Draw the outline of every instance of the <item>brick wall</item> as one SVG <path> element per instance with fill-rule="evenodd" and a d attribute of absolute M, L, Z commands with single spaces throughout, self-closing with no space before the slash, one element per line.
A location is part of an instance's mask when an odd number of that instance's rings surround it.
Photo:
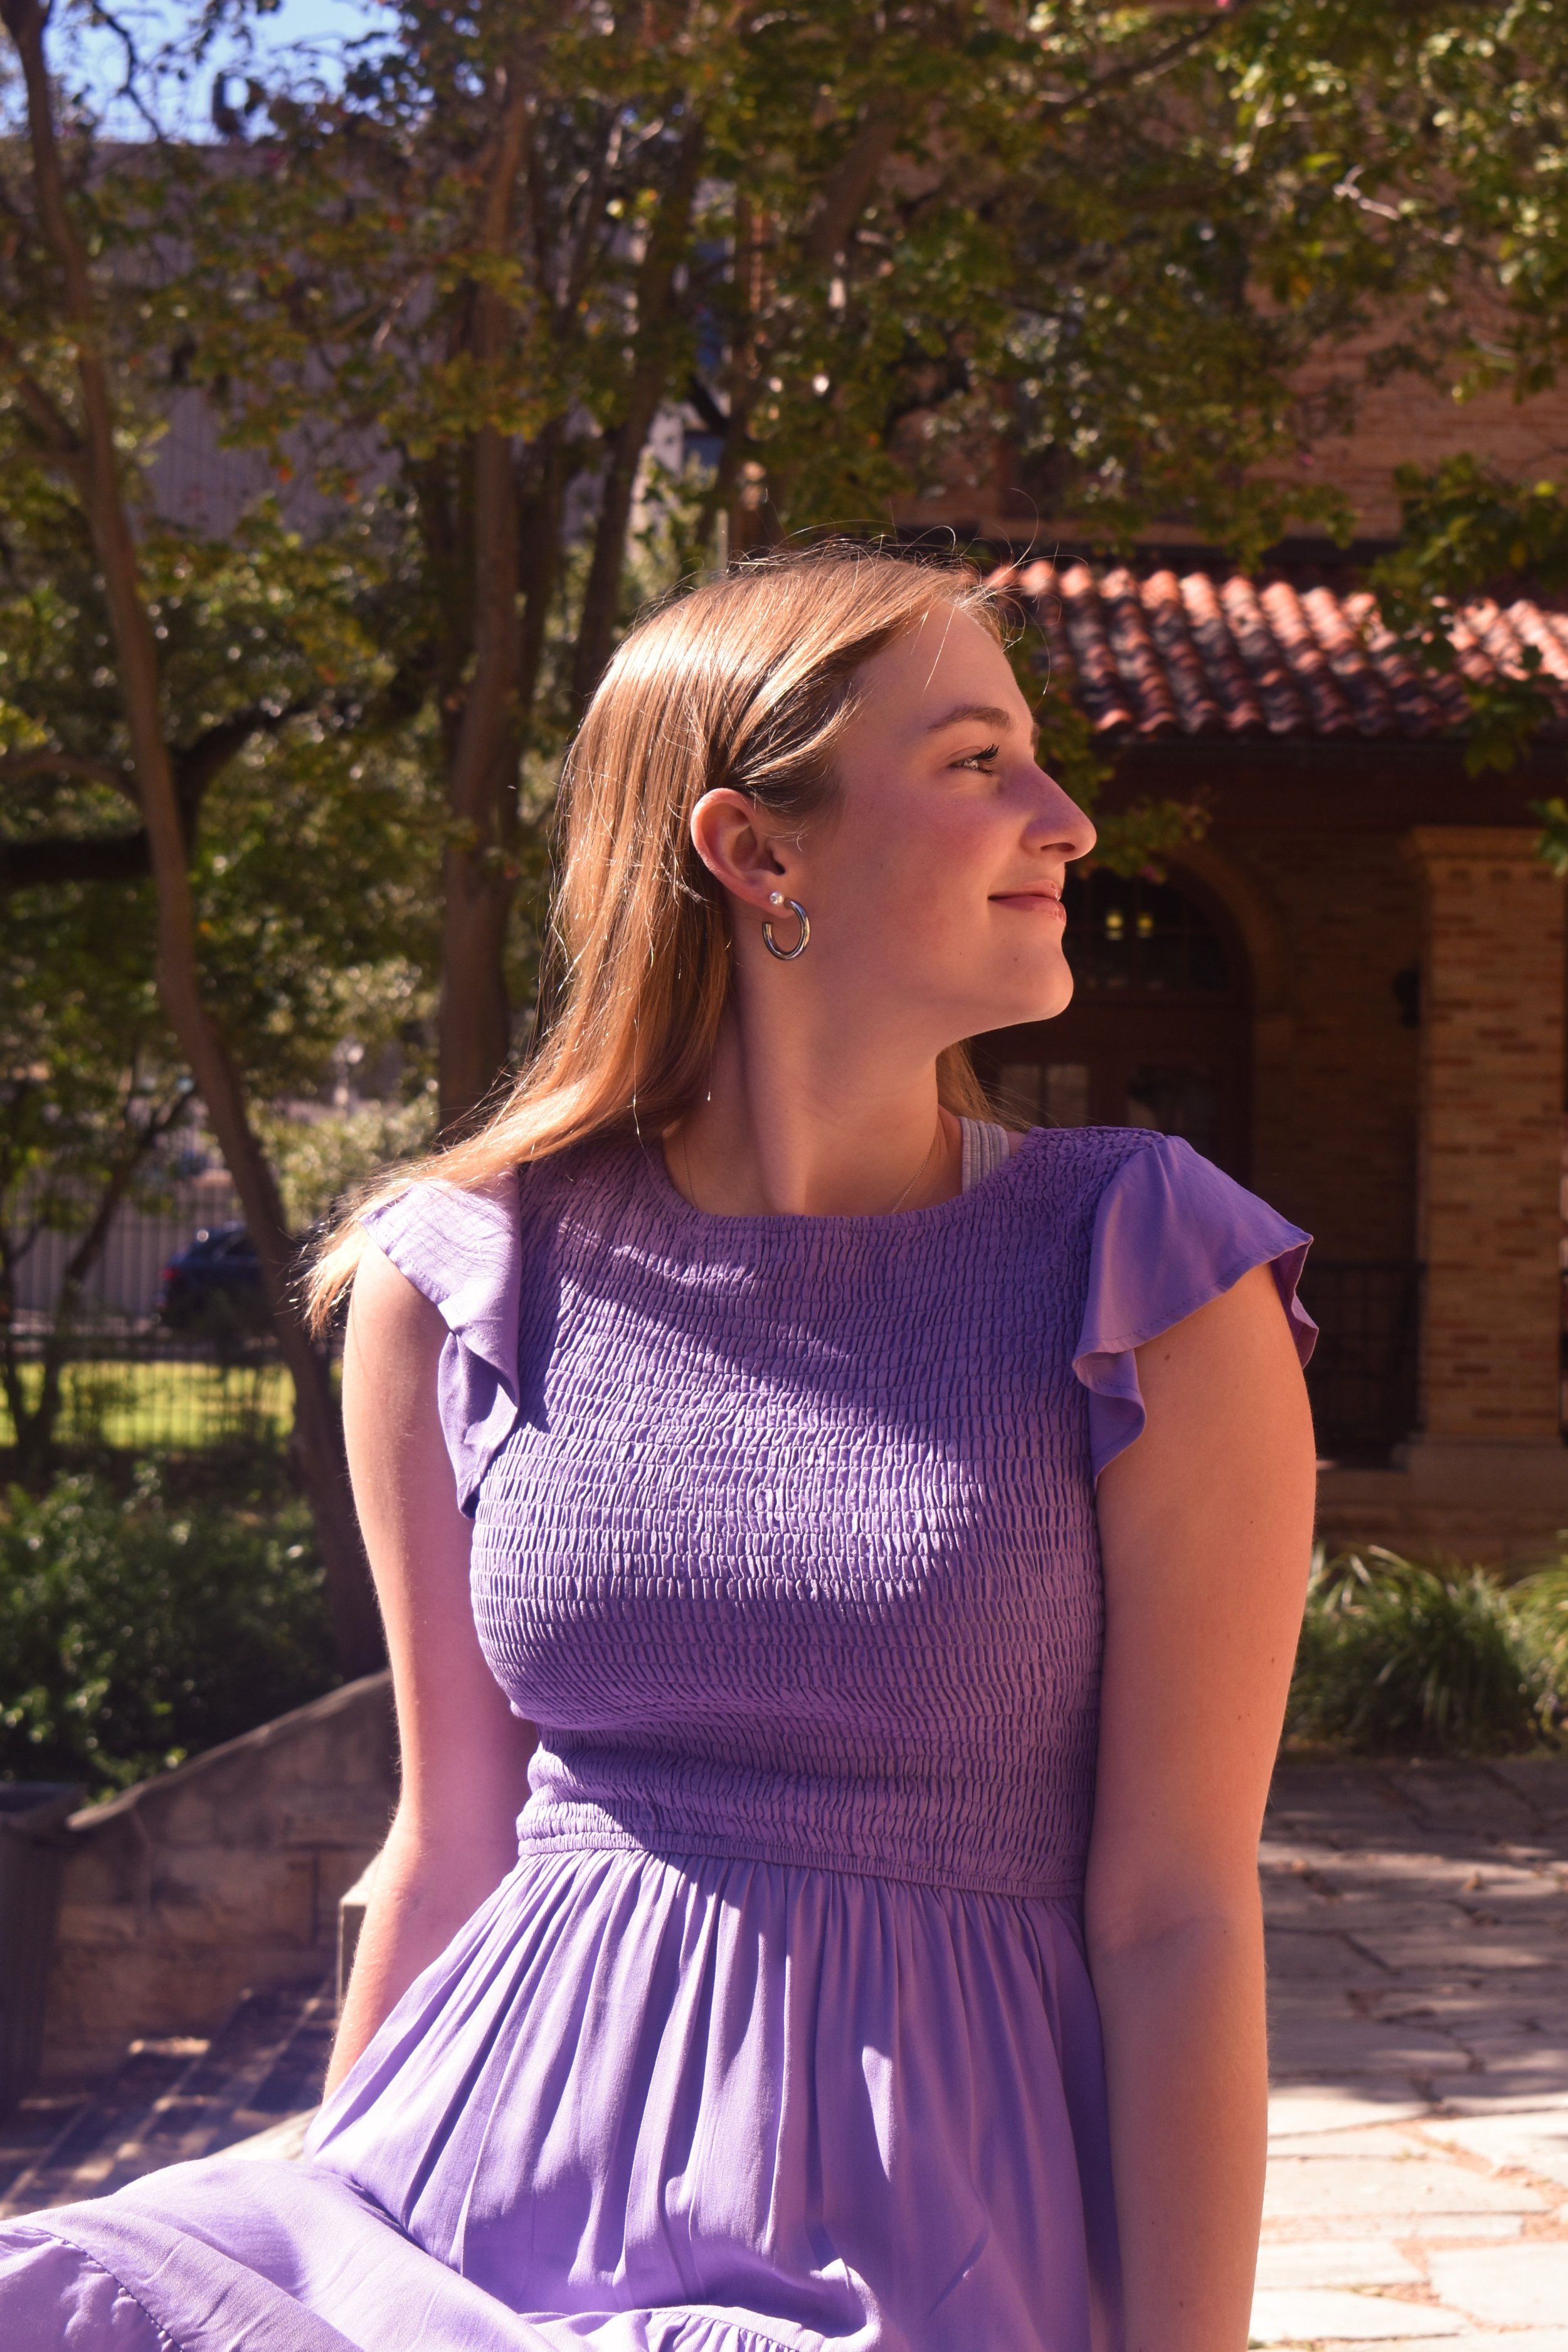
<path fill-rule="evenodd" d="M 1355 507 L 1359 532 L 1374 537 L 1392 535 L 1400 529 L 1399 503 L 1393 478 L 1395 467 L 1409 462 L 1428 469 L 1454 452 L 1472 451 L 1515 479 L 1560 478 L 1568 438 L 1568 385 L 1560 384 L 1520 402 L 1506 385 L 1458 404 L 1447 385 L 1405 373 L 1380 386 L 1355 386 L 1355 425 L 1350 436 L 1326 436 L 1315 444 L 1303 479 L 1333 484 Z M 1296 377 L 1297 393 L 1309 404 L 1337 380 L 1353 385 L 1362 354 L 1386 337 L 1367 336 L 1361 346 L 1341 346 L 1310 362 Z"/>
<path fill-rule="evenodd" d="M 1425 886 L 1427 988 L 1421 1036 L 1424 1108 L 1419 1213 L 1421 1254 L 1427 1266 L 1423 1357 L 1424 1426 L 1432 1437 L 1554 1440 L 1559 1424 L 1559 1195 L 1563 1050 L 1563 888 L 1532 856 L 1532 835 L 1521 828 L 1417 829 L 1411 848 Z"/>

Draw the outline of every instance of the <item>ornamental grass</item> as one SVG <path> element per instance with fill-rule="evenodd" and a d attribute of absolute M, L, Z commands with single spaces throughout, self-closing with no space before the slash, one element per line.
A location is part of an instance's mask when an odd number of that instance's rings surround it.
<path fill-rule="evenodd" d="M 1287 1717 L 1286 1738 L 1293 1744 L 1368 1754 L 1485 1757 L 1561 1744 L 1568 1719 L 1568 1555 L 1509 1587 L 1480 1568 L 1418 1563 L 1379 1547 L 1315 1559 Z"/>

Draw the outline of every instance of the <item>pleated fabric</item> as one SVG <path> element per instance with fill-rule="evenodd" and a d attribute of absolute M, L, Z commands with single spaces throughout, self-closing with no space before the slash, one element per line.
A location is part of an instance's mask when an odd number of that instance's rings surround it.
<path fill-rule="evenodd" d="M 540 1736 L 515 1870 L 403 1999 L 319 2117 L 299 2166 L 212 2159 L 0 2230 L 0 2340 L 139 2351 L 568 2352 L 1121 2352 L 1117 2252 L 1100 2025 L 1081 1936 L 1103 1622 L 1093 1481 L 1142 1424 L 1132 1349 L 1263 1263 L 1272 1264 L 1303 1353 L 1312 1336 L 1293 1298 L 1307 1237 L 1176 1142 L 1131 1130 L 1036 1131 L 1014 1158 L 965 1151 L 980 1178 L 955 1202 L 892 1218 L 713 1219 L 689 1208 L 636 1140 L 609 1139 L 479 1195 L 419 1186 L 375 1218 L 374 1238 L 447 1318 L 439 1396 L 458 1493 L 474 1518 L 472 1605 L 491 1670 Z"/>

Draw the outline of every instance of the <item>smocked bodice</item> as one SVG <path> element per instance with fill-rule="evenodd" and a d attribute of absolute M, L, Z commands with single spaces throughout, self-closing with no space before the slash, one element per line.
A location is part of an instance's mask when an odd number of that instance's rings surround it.
<path fill-rule="evenodd" d="M 1268 1260 L 1289 1305 L 1306 1238 L 1179 1143 L 1123 1130 L 1039 1132 L 954 1202 L 878 1219 L 716 1219 L 689 1209 L 633 1139 L 607 1139 L 478 1192 L 418 1182 L 364 1215 L 372 1236 L 446 1318 L 437 1396 L 460 1506 L 474 1516 L 472 1598 L 489 1664 L 539 1735 L 517 1864 L 405 1993 L 317 2116 L 303 2162 L 176 2165 L 112 2196 L 0 2233 L 0 2337 L 157 2351 L 244 2339 L 323 2352 L 418 2339 L 462 2352 L 1125 2352 L 1112 2147 L 1098 2010 L 1075 1901 L 1089 1828 L 1102 1621 L 1093 1479 L 1142 1427 L 1135 1349 Z"/>
<path fill-rule="evenodd" d="M 1226 1217 L 1273 1215 L 1182 1147 L 1132 1130 L 1036 1131 L 1013 1160 L 970 1192 L 931 1210 L 879 1218 L 723 1218 L 695 1212 L 673 1190 L 656 1152 L 615 1138 L 528 1171 L 514 1192 L 461 1205 L 494 1220 L 465 1292 L 443 1402 L 474 1522 L 473 1598 L 484 1653 L 515 1708 L 540 1728 L 521 1842 L 777 1861 L 1018 1896 L 1071 1893 L 1081 1880 L 1091 1811 L 1101 1633 L 1094 1470 L 1142 1422 L 1127 1332 L 1112 1329 L 1131 1224 L 1143 1249 L 1173 1194 L 1209 1192 Z M 395 1203 L 377 1234 L 403 1264 L 421 1213 L 437 1218 L 452 1252 L 454 1196 Z M 486 1250 L 498 1326 L 473 1342 Z M 1182 1234 L 1183 1280 L 1193 1273 L 1192 1234 Z M 1274 1218 L 1283 1248 L 1300 1238 Z"/>

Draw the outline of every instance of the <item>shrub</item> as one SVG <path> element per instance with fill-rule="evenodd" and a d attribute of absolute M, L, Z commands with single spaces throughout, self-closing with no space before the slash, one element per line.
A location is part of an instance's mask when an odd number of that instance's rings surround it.
<path fill-rule="evenodd" d="M 1568 1635 L 1568 1615 L 1562 1619 L 1556 1672 L 1542 1628 L 1552 1621 L 1545 1596 L 1533 1609 L 1480 1570 L 1424 1567 L 1378 1549 L 1318 1562 L 1314 1570 L 1287 1718 L 1287 1735 L 1367 1752 L 1454 1754 L 1505 1752 L 1537 1744 L 1556 1720 Z"/>
<path fill-rule="evenodd" d="M 1512 1587 L 1510 1597 L 1544 1687 L 1546 1711 L 1559 1728 L 1568 1717 L 1568 1557 L 1559 1559 Z"/>
<path fill-rule="evenodd" d="M 305 1507 L 291 1496 L 201 1497 L 174 1506 L 153 1465 L 140 1465 L 128 1496 L 93 1475 L 63 1475 L 40 1499 L 14 1488 L 0 1510 L 0 1775 L 81 1780 L 95 1790 L 121 1787 L 321 1695 L 337 1682 L 322 1586 Z"/>

